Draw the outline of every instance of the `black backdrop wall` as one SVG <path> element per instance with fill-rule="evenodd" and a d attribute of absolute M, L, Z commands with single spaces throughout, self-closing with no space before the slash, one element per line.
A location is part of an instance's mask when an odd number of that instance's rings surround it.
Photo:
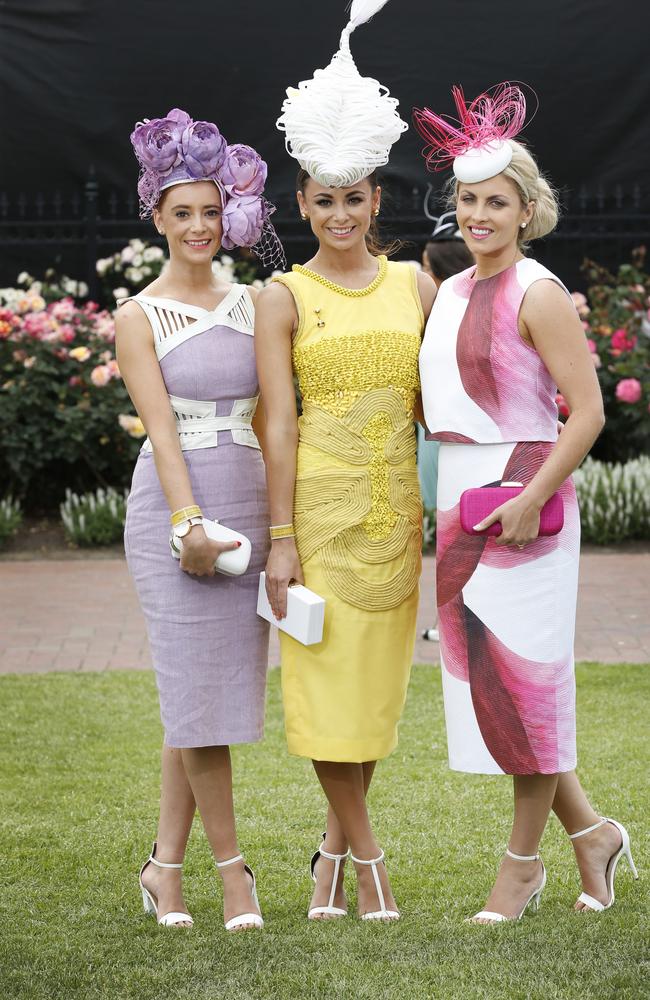
<path fill-rule="evenodd" d="M 307 77 L 330 60 L 346 17 L 344 0 L 278 0 L 274 2 L 205 0 L 3 0 L 0 9 L 2 60 L 0 64 L 0 213 L 11 220 L 22 192 L 22 214 L 29 214 L 30 199 L 42 192 L 45 202 L 57 189 L 65 196 L 81 193 L 90 168 L 94 167 L 101 192 L 132 193 L 138 175 L 127 136 L 137 118 L 161 116 L 172 106 L 182 106 L 195 117 L 216 120 L 228 141 L 254 144 L 269 163 L 269 195 L 284 204 L 293 187 L 295 168 L 274 125 L 287 86 Z M 413 104 L 451 111 L 450 85 L 460 81 L 469 96 L 502 79 L 526 80 L 539 94 L 540 110 L 525 134 L 556 185 L 566 192 L 573 212 L 580 191 L 583 211 L 592 198 L 601 214 L 616 208 L 631 215 L 650 213 L 650 60 L 648 56 L 650 5 L 644 0 L 556 0 L 446 0 L 392 0 L 375 18 L 352 35 L 352 50 L 361 73 L 379 78 L 400 100 L 402 114 L 408 121 Z M 398 142 L 384 177 L 402 206 L 409 197 L 410 214 L 419 213 L 419 192 L 427 183 L 417 135 L 411 130 Z M 3 269 L 19 264 L 17 244 L 11 244 Z"/>

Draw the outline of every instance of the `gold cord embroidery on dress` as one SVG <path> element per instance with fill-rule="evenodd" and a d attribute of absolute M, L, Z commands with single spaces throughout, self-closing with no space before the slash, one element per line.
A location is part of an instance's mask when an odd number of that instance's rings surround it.
<path fill-rule="evenodd" d="M 399 395 L 402 417 L 412 413 L 416 393 L 419 389 L 418 354 L 421 341 L 418 334 L 400 331 L 380 330 L 351 335 L 330 335 L 304 347 L 296 346 L 293 352 L 294 369 L 298 377 L 303 398 L 314 401 L 338 417 L 343 417 L 357 398 L 370 391 L 393 391 Z M 387 390 L 376 390 L 376 385 L 385 385 Z"/>
<path fill-rule="evenodd" d="M 370 611 L 382 611 L 397 607 L 412 594 L 417 585 L 421 569 L 421 556 L 418 536 L 416 545 L 409 544 L 404 552 L 401 564 L 393 576 L 386 580 L 373 581 L 366 576 L 355 572 L 349 564 L 348 554 L 352 550 L 343 532 L 322 549 L 323 564 L 329 580 L 337 595 L 350 604 Z"/>
<path fill-rule="evenodd" d="M 345 296 L 355 298 L 362 297 L 370 294 L 376 290 L 384 279 L 387 272 L 387 259 L 385 255 L 380 255 L 378 259 L 378 271 L 376 276 L 370 284 L 364 288 L 360 289 L 352 289 L 339 285 L 308 268 L 298 264 L 293 265 L 292 271 L 302 274 L 312 279 L 321 284 L 330 290 L 337 292 Z"/>
<path fill-rule="evenodd" d="M 415 438 L 412 420 L 405 410 L 403 398 L 397 388 L 370 390 L 357 399 L 341 420 L 311 400 L 305 400 L 300 427 L 300 442 L 358 468 L 323 469 L 298 477 L 295 490 L 294 521 L 300 558 L 304 563 L 317 552 L 321 553 L 328 580 L 339 596 L 350 604 L 369 610 L 383 610 L 398 606 L 417 586 L 421 562 L 421 508 L 415 459 Z M 393 575 L 380 583 L 370 583 L 351 566 L 351 558 L 374 564 L 399 560 L 399 567 Z"/>

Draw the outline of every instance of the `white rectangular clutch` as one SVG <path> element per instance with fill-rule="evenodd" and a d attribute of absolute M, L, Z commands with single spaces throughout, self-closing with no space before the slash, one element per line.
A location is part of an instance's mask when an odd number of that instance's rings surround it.
<path fill-rule="evenodd" d="M 290 585 L 287 594 L 287 616 L 281 622 L 275 619 L 267 597 L 265 583 L 265 572 L 261 572 L 260 576 L 258 593 L 257 614 L 306 646 L 322 642 L 324 620 L 325 600 L 301 584 Z"/>

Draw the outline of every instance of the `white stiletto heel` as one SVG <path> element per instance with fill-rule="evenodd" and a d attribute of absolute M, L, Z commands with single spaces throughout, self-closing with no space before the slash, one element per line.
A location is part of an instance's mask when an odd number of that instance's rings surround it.
<path fill-rule="evenodd" d="M 506 855 L 514 860 L 524 862 L 540 861 L 542 865 L 542 879 L 541 883 L 528 898 L 519 914 L 513 918 L 504 915 L 493 911 L 480 911 L 466 921 L 472 923 L 478 922 L 479 919 L 484 919 L 491 924 L 520 920 L 531 903 L 536 912 L 539 908 L 541 895 L 546 883 L 547 876 L 545 867 L 540 857 L 539 853 L 531 856 L 524 856 L 516 854 L 509 849 L 506 849 Z"/>
<path fill-rule="evenodd" d="M 383 850 L 377 858 L 368 860 L 360 859 L 351 854 L 352 861 L 357 864 L 371 867 L 376 890 L 379 901 L 380 910 L 374 911 L 370 911 L 366 912 L 361 915 L 361 920 L 381 920 L 386 922 L 400 920 L 400 915 L 399 911 L 386 909 L 385 899 L 377 870 L 377 865 L 383 862 L 385 857 Z"/>
<path fill-rule="evenodd" d="M 334 862 L 334 869 L 328 901 L 327 905 L 311 907 L 308 911 L 308 919 L 312 919 L 321 914 L 325 914 L 334 917 L 341 917 L 347 915 L 347 910 L 333 905 L 338 883 L 338 878 L 341 866 L 346 860 L 350 854 L 349 848 L 345 854 L 336 854 L 325 851 L 322 846 L 312 855 L 310 866 L 311 878 L 316 883 L 315 865 L 321 857 L 325 858 Z M 326 835 L 323 833 L 323 841 Z"/>
<path fill-rule="evenodd" d="M 260 913 L 252 912 L 246 912 L 232 918 L 224 923 L 226 931 L 233 931 L 247 924 L 252 924 L 254 929 L 261 929 L 264 925 L 264 921 Z M 251 893 L 252 899 L 256 907 L 260 910 L 256 886 L 256 880 L 253 872 L 247 864 L 244 864 L 244 870 L 251 880 Z M 244 860 L 242 854 L 238 855 L 230 859 L 220 862 L 215 862 L 218 870 Z"/>
<path fill-rule="evenodd" d="M 158 842 L 154 842 L 150 856 L 142 866 L 139 876 L 139 883 L 142 895 L 143 906 L 146 913 L 155 917 L 160 926 L 177 926 L 187 923 L 193 927 L 193 919 L 188 913 L 172 911 L 159 918 L 157 903 L 151 892 L 143 885 L 142 874 L 149 863 L 163 869 L 182 869 L 182 863 L 165 863 L 158 861 L 155 857 Z"/>
<path fill-rule="evenodd" d="M 570 835 L 569 839 L 574 840 L 592 832 L 608 823 L 613 825 L 621 832 L 622 841 L 621 845 L 609 859 L 606 869 L 606 883 L 608 891 L 608 902 L 604 904 L 585 892 L 581 893 L 577 901 L 583 903 L 588 907 L 590 912 L 601 912 L 608 909 L 613 905 L 615 898 L 615 876 L 618 864 L 624 854 L 634 878 L 638 879 L 639 875 L 631 854 L 629 834 L 624 826 L 616 820 L 609 818 L 602 818 L 598 822 L 587 828 Z M 576 912 L 587 912 L 583 909 Z"/>

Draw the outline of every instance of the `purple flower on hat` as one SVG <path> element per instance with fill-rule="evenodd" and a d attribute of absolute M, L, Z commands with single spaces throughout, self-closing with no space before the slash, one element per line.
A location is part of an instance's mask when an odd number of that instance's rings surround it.
<path fill-rule="evenodd" d="M 183 130 L 181 141 L 181 150 L 182 156 L 190 171 L 195 178 L 208 177 L 217 172 L 223 163 L 226 152 L 226 142 L 214 123 L 202 121 L 189 122 Z"/>
<path fill-rule="evenodd" d="M 139 124 L 130 136 L 136 156 L 144 168 L 162 174 L 167 174 L 180 159 L 179 153 L 176 123 L 168 118 L 156 119 Z"/>
<path fill-rule="evenodd" d="M 260 238 L 267 213 L 263 199 L 257 196 L 244 196 L 232 195 L 227 201 L 221 216 L 223 231 L 222 246 L 226 249 L 231 249 L 237 246 L 253 246 Z"/>
<path fill-rule="evenodd" d="M 245 144 L 235 144 L 227 147 L 225 160 L 220 174 L 222 182 L 227 192 L 232 195 L 260 195 L 263 191 L 267 175 L 267 165 L 255 150 Z"/>
<path fill-rule="evenodd" d="M 180 148 L 183 133 L 186 127 L 192 123 L 192 119 L 187 113 L 180 109 L 174 108 L 169 111 L 166 116 L 167 121 L 173 123 L 171 127 L 171 132 Z"/>

